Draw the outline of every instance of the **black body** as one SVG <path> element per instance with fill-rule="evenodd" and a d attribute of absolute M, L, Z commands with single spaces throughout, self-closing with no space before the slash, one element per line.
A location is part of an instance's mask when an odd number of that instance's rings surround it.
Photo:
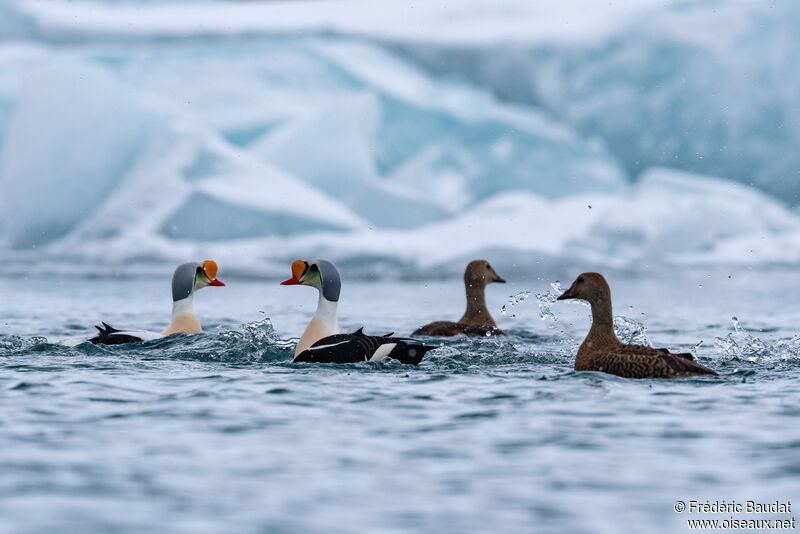
<path fill-rule="evenodd" d="M 121 344 L 143 342 L 141 338 L 129 334 L 121 333 L 121 331 L 112 327 L 103 321 L 104 328 L 100 326 L 95 326 L 100 334 L 88 340 L 93 344 L 101 344 L 112 345 Z"/>
<path fill-rule="evenodd" d="M 504 332 L 495 326 L 468 324 L 449 321 L 436 321 L 419 328 L 410 335 L 415 336 L 448 337 L 459 335 L 465 335 L 471 337 L 483 337 L 495 335 L 505 335 Z"/>
<path fill-rule="evenodd" d="M 367 361 L 373 356 L 380 346 L 392 343 L 396 344 L 387 357 L 397 360 L 405 364 L 418 365 L 426 353 L 436 347 L 419 344 L 412 340 L 404 338 L 394 338 L 390 334 L 383 336 L 370 336 L 363 333 L 363 328 L 351 334 L 338 334 L 321 339 L 310 347 L 295 357 L 294 362 L 331 363 L 353 363 Z"/>

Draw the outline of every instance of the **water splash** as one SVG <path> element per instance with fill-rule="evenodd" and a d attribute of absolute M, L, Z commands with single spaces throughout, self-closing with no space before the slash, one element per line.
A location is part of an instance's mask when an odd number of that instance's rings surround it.
<path fill-rule="evenodd" d="M 45 337 L 37 336 L 26 338 L 14 335 L 0 335 L 0 355 L 12 354 L 19 351 L 30 350 L 35 350 L 37 346 L 47 345 L 48 341 Z"/>
<path fill-rule="evenodd" d="M 800 335 L 798 335 L 786 340 L 780 340 L 773 346 L 777 354 L 781 359 L 786 360 L 794 358 L 800 358 Z"/>
<path fill-rule="evenodd" d="M 501 314 L 505 315 L 510 312 L 513 307 L 524 302 L 530 295 L 532 293 L 529 291 L 523 291 L 516 294 L 509 296 L 508 302 L 501 307 Z M 515 318 L 517 314 L 513 313 L 509 316 L 512 318 Z"/>
<path fill-rule="evenodd" d="M 755 362 L 770 356 L 772 352 L 768 344 L 762 340 L 746 332 L 740 325 L 738 317 L 732 316 L 731 321 L 734 331 L 723 338 L 719 337 L 715 338 L 714 345 L 717 351 L 727 358 L 732 359 L 744 359 L 751 362 Z"/>
<path fill-rule="evenodd" d="M 560 281 L 556 280 L 550 284 L 551 289 L 543 293 L 536 294 L 536 298 L 539 309 L 539 318 L 544 321 L 549 319 L 554 321 L 558 320 L 557 316 L 551 311 L 550 306 L 556 302 L 558 297 L 564 292 L 560 284 Z"/>
<path fill-rule="evenodd" d="M 274 345 L 279 343 L 280 339 L 273 326 L 269 317 L 261 320 L 243 324 L 238 330 L 228 330 L 220 332 L 220 339 L 229 345 L 236 346 L 240 348 L 245 347 L 256 349 L 264 347 L 266 345 Z"/>
<path fill-rule="evenodd" d="M 652 345 L 647 335 L 647 328 L 644 323 L 624 316 L 615 316 L 614 321 L 615 331 L 618 337 L 622 342 L 626 343 L 650 346 Z"/>

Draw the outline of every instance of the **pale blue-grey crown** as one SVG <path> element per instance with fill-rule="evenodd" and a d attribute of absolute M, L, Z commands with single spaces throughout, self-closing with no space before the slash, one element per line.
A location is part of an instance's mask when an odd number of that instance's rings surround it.
<path fill-rule="evenodd" d="M 331 262 L 324 260 L 315 260 L 314 263 L 318 266 L 321 279 L 321 291 L 325 299 L 336 303 L 339 299 L 341 288 L 341 280 L 339 272 L 336 266 Z"/>
<path fill-rule="evenodd" d="M 172 278 L 172 293 L 173 301 L 178 301 L 187 298 L 192 292 L 194 288 L 194 283 L 198 267 L 202 268 L 202 263 L 192 262 L 188 262 L 177 267 Z"/>

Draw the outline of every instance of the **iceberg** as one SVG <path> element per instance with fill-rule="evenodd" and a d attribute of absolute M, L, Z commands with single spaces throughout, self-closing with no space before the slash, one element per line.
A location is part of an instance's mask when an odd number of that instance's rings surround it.
<path fill-rule="evenodd" d="M 9 39 L 19 39 L 27 36 L 31 34 L 33 29 L 33 19 L 19 10 L 16 0 L 6 0 L 0 4 L 0 40 Z"/>
<path fill-rule="evenodd" d="M 613 258 L 613 263 L 627 267 L 643 262 L 690 263 L 694 262 L 729 263 L 730 255 L 723 262 L 718 251 L 730 248 L 730 243 L 745 239 L 767 241 L 782 239 L 787 235 L 800 235 L 800 218 L 784 205 L 756 189 L 727 180 L 664 168 L 653 168 L 644 172 L 636 184 L 627 194 L 616 197 L 612 203 L 604 207 L 597 220 L 582 237 L 568 246 L 582 249 L 586 256 Z M 770 260 L 752 258 L 755 263 Z"/>
<path fill-rule="evenodd" d="M 800 155 L 795 148 L 800 142 L 800 93 L 792 88 L 797 86 L 796 58 L 800 52 L 800 4 L 791 0 L 772 2 L 721 2 L 712 1 L 670 2 L 627 13 L 617 25 L 583 33 L 584 38 L 566 39 L 532 31 L 530 37 L 519 36 L 511 46 L 498 39 L 478 46 L 456 41 L 425 43 L 409 41 L 399 45 L 406 55 L 426 66 L 435 76 L 458 76 L 491 89 L 508 101 L 540 106 L 585 137 L 599 137 L 632 177 L 649 167 L 661 166 L 733 179 L 760 188 L 795 205 L 800 204 Z"/>
<path fill-rule="evenodd" d="M 250 45 L 182 44 L 169 51 L 124 46 L 83 46 L 69 54 L 68 64 L 53 59 L 31 75 L 29 64 L 16 65 L 27 85 L 9 93 L 13 113 L 3 141 L 0 180 L 5 206 L 2 215 L 4 237 L 15 248 L 37 247 L 76 232 L 69 241 L 77 249 L 85 246 L 75 239 L 124 234 L 139 223 L 161 237 L 178 240 L 216 240 L 348 230 L 364 225 L 385 228 L 410 228 L 445 219 L 503 190 L 525 190 L 551 198 L 577 191 L 619 191 L 628 181 L 614 160 L 598 148 L 532 109 L 505 105 L 486 93 L 458 84 L 438 82 L 380 47 L 338 39 L 270 39 Z M 197 151 L 183 167 L 177 169 L 181 151 Z M 218 80 L 241 79 L 245 82 L 231 90 Z M 227 227 L 206 227 L 210 220 L 227 220 Z M 112 219 L 123 214 L 127 222 L 123 228 Z M 159 178 L 143 179 L 143 167 Z M 44 52 L 60 59 L 63 52 Z M 214 192 L 205 182 L 215 180 Z M 266 206 L 267 197 L 279 199 Z"/>
<path fill-rule="evenodd" d="M 65 237 L 47 246 L 50 255 L 88 259 L 97 258 L 102 262 L 111 264 L 140 259 L 146 261 L 176 260 L 194 250 L 199 250 L 216 242 L 229 242 L 256 237 L 301 235 L 319 232 L 343 232 L 366 228 L 367 224 L 340 203 L 276 168 L 268 166 L 226 143 L 212 132 L 205 131 L 197 124 L 179 122 L 166 127 L 149 141 L 126 174 L 123 182 L 105 201 L 97 211 L 84 219 Z"/>
<path fill-rule="evenodd" d="M 3 240 L 15 250 L 46 246 L 48 253 L 84 257 L 100 256 L 102 262 L 130 256 L 173 257 L 165 240 L 214 240 L 321 231 L 347 231 L 366 226 L 366 222 L 329 197 L 289 175 L 233 147 L 202 126 L 142 104 L 129 89 L 116 82 L 111 74 L 89 62 L 67 61 L 44 65 L 28 74 L 13 101 L 12 117 L 4 137 L 0 157 L 0 217 Z M 117 257 L 114 253 L 126 247 L 134 249 Z M 148 253 L 146 243 L 154 243 L 154 250 Z"/>
<path fill-rule="evenodd" d="M 394 2 L 342 0 L 329 7 L 313 2 L 278 1 L 265 3 L 155 2 L 145 8 L 124 3 L 93 1 L 22 0 L 15 15 L 34 22 L 40 39 L 90 39 L 114 36 L 145 41 L 163 38 L 195 40 L 237 37 L 334 34 L 385 45 L 440 79 L 457 78 L 491 91 L 503 100 L 536 107 L 585 138 L 596 138 L 631 177 L 650 167 L 661 166 L 727 178 L 756 186 L 796 205 L 800 203 L 797 146 L 800 136 L 800 108 L 794 63 L 800 48 L 800 5 L 791 0 L 771 2 L 738 2 L 662 0 L 604 3 L 581 0 L 545 3 L 516 0 L 498 0 L 489 7 L 479 0 L 467 0 L 457 3 L 433 0 L 423 6 Z M 444 170 L 433 189 L 450 188 L 455 180 Z M 243 129 L 245 140 L 259 130 Z"/>
<path fill-rule="evenodd" d="M 673 270 L 677 267 L 720 265 L 765 265 L 794 262 L 800 257 L 800 215 L 756 189 L 721 179 L 662 168 L 648 169 L 638 181 L 621 193 L 580 193 L 553 199 L 523 191 L 509 191 L 500 193 L 451 218 L 411 229 L 372 228 L 339 233 L 325 233 L 221 243 L 210 248 L 216 257 L 236 259 L 239 250 L 253 251 L 261 272 L 287 258 L 325 257 L 347 267 L 348 272 L 363 275 L 459 276 L 465 260 L 486 256 L 502 270 L 526 276 L 540 276 L 570 269 Z M 754 251 L 746 247 L 758 244 Z"/>
<path fill-rule="evenodd" d="M 308 37 L 295 39 L 279 38 L 227 45 L 196 43 L 178 44 L 172 54 L 147 50 L 105 49 L 98 59 L 115 71 L 124 84 L 136 88 L 149 98 L 158 95 L 158 103 L 221 132 L 228 141 L 339 200 L 373 225 L 405 228 L 443 219 L 504 189 L 523 189 L 553 197 L 581 190 L 620 190 L 629 180 L 618 164 L 600 146 L 588 142 L 534 109 L 503 104 L 485 92 L 460 84 L 435 81 L 406 61 L 378 46 L 344 39 Z M 239 81 L 233 88 L 228 79 Z"/>
<path fill-rule="evenodd" d="M 341 250 L 366 249 L 389 256 L 400 250 L 404 261 L 415 261 L 422 270 L 480 255 L 492 254 L 499 265 L 525 262 L 531 267 L 543 264 L 560 265 L 565 260 L 586 265 L 635 270 L 645 265 L 652 270 L 676 265 L 746 263 L 752 264 L 793 261 L 800 253 L 800 217 L 785 206 L 756 189 L 725 180 L 668 169 L 654 168 L 646 171 L 636 184 L 622 194 L 584 193 L 553 200 L 521 191 L 501 193 L 457 217 L 408 232 L 396 233 L 379 232 L 370 236 L 371 243 L 354 247 L 349 236 L 332 248 Z M 742 243 L 762 242 L 756 250 L 766 250 L 764 255 L 744 254 Z"/>
<path fill-rule="evenodd" d="M 800 120 L 788 54 L 800 41 L 790 30 L 800 26 L 800 9 L 781 1 L 774 12 L 758 4 L 726 5 L 652 0 L 598 7 L 596 1 L 568 0 L 558 5 L 502 0 L 489 9 L 472 0 L 451 7 L 437 0 L 411 11 L 405 4 L 343 0 L 334 8 L 314 2 L 239 3 L 155 1 L 134 5 L 125 2 L 24 0 L 0 7 L 22 29 L 12 31 L 0 20 L 0 255 L 31 265 L 87 266 L 88 272 L 118 272 L 121 265 L 182 261 L 187 257 L 214 257 L 234 272 L 257 275 L 284 270 L 288 259 L 326 257 L 368 276 L 375 272 L 458 274 L 463 261 L 479 255 L 528 274 L 563 265 L 631 269 L 713 264 L 764 264 L 800 261 L 800 232 L 796 151 Z M 717 40 L 706 37 L 714 16 L 725 22 Z"/>
<path fill-rule="evenodd" d="M 0 214 L 6 237 L 13 247 L 22 248 L 44 243 L 65 235 L 82 219 L 100 206 L 109 194 L 119 186 L 125 169 L 147 138 L 157 118 L 146 113 L 102 70 L 82 63 L 65 61 L 47 65 L 29 75 L 14 106 L 13 116 L 7 129 L 0 155 Z"/>

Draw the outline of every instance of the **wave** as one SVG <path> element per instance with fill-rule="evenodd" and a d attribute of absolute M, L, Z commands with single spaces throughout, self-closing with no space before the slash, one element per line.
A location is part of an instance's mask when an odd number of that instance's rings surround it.
<path fill-rule="evenodd" d="M 86 343 L 70 346 L 54 343 L 42 337 L 23 338 L 18 336 L 0 335 L 0 355 L 6 366 L 40 369 L 40 360 L 49 371 L 57 367 L 107 367 L 112 368 L 156 364 L 160 361 L 178 361 L 216 363 L 227 366 L 277 366 L 300 372 L 316 369 L 340 372 L 423 373 L 421 380 L 434 379 L 442 373 L 448 374 L 527 373 L 538 379 L 555 380 L 573 376 L 572 365 L 581 340 L 576 338 L 553 317 L 545 317 L 550 323 L 549 332 L 542 334 L 519 328 L 508 330 L 508 336 L 482 339 L 461 337 L 451 338 L 420 338 L 427 344 L 437 345 L 437 349 L 429 353 L 418 368 L 414 368 L 392 361 L 351 364 L 292 364 L 296 339 L 280 339 L 268 319 L 244 324 L 236 329 L 220 328 L 216 331 L 189 336 L 181 334 L 143 343 L 108 346 Z M 743 329 L 734 316 L 733 331 L 726 336 L 715 338 L 711 347 L 703 347 L 702 342 L 686 348 L 720 373 L 720 380 L 738 380 L 763 374 L 777 380 L 783 373 L 796 373 L 800 359 L 800 337 L 771 340 L 761 339 Z M 637 320 L 618 315 L 615 319 L 616 334 L 623 342 L 650 345 L 646 326 Z"/>

